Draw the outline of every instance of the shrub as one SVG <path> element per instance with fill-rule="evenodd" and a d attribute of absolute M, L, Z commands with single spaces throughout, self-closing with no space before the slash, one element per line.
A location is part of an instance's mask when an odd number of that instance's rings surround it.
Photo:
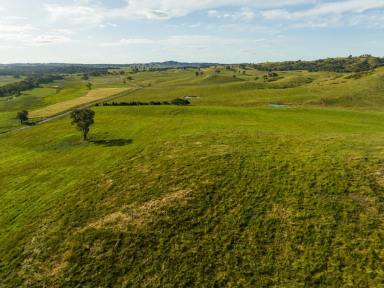
<path fill-rule="evenodd" d="M 176 105 L 185 106 L 191 104 L 189 103 L 191 102 L 186 99 L 184 99 L 178 98 L 173 100 L 172 99 L 171 104 Z"/>

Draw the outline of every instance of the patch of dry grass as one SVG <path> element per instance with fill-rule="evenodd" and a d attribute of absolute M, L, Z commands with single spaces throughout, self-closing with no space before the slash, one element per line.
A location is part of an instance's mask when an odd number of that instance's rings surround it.
<path fill-rule="evenodd" d="M 111 213 L 96 221 L 89 224 L 86 228 L 92 228 L 96 229 L 111 228 L 118 230 L 124 230 L 127 226 L 132 225 L 138 227 L 142 226 L 151 221 L 152 217 L 154 213 L 172 205 L 179 205 L 183 203 L 188 198 L 192 191 L 190 190 L 180 190 L 173 192 L 169 193 L 162 197 L 153 199 L 146 202 L 140 205 L 133 204 L 125 207 L 120 211 L 115 212 Z"/>

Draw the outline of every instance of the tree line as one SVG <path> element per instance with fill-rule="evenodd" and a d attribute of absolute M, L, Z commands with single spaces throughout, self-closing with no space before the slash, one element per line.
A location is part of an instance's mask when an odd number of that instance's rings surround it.
<path fill-rule="evenodd" d="M 384 58 L 375 57 L 370 55 L 364 55 L 356 57 L 351 56 L 343 58 L 331 58 L 323 59 L 312 61 L 300 61 L 302 60 L 295 61 L 275 62 L 271 62 L 256 64 L 253 65 L 253 68 L 263 71 L 282 71 L 305 70 L 312 72 L 322 71 L 335 72 L 359 72 L 370 71 L 382 66 L 384 66 Z"/>
<path fill-rule="evenodd" d="M 0 97 L 3 97 L 13 95 L 20 95 L 21 92 L 32 89 L 38 87 L 42 84 L 46 84 L 51 83 L 56 80 L 62 80 L 64 76 L 58 75 L 45 75 L 41 76 L 34 76 L 28 77 L 25 79 L 21 81 L 0 86 Z"/>

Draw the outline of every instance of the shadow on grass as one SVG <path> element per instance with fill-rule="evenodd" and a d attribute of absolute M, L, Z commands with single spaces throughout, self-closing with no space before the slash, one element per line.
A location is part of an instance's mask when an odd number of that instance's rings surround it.
<path fill-rule="evenodd" d="M 94 144 L 103 146 L 108 147 L 116 147 L 128 145 L 133 143 L 133 140 L 131 139 L 112 139 L 108 140 L 90 140 L 89 142 L 93 143 Z"/>

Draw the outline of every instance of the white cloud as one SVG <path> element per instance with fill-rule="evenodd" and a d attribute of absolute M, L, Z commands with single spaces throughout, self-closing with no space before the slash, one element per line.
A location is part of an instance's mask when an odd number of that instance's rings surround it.
<path fill-rule="evenodd" d="M 100 25 L 105 19 L 105 12 L 103 9 L 91 6 L 71 5 L 46 5 L 45 8 L 48 12 L 53 20 L 60 21 L 64 21 L 72 23 L 74 25 L 87 25 L 85 26 Z"/>
<path fill-rule="evenodd" d="M 244 7 L 234 12 L 226 12 L 214 10 L 209 10 L 206 14 L 210 17 L 222 19 L 229 18 L 235 20 L 250 20 L 254 18 L 255 18 L 256 14 L 253 10 L 248 7 Z"/>
<path fill-rule="evenodd" d="M 336 1 L 319 4 L 311 8 L 302 10 L 290 11 L 283 9 L 278 9 L 268 10 L 261 12 L 262 16 L 268 21 L 272 20 L 288 28 L 301 28 L 316 27 L 318 28 L 349 27 L 355 26 L 371 28 L 379 28 L 384 27 L 384 20 L 382 8 L 384 8 L 384 0 L 346 0 L 342 1 Z"/>
<path fill-rule="evenodd" d="M 60 44 L 70 42 L 71 40 L 70 38 L 64 35 L 60 34 L 53 33 L 51 34 L 44 34 L 36 36 L 31 38 L 29 44 L 35 46 L 47 45 L 52 44 Z"/>
<path fill-rule="evenodd" d="M 10 42 L 16 41 L 19 42 L 26 42 L 27 39 L 31 39 L 32 35 L 32 33 L 37 30 L 36 29 L 30 25 L 23 25 L 4 23 L 0 23 L 0 43 L 3 44 L 10 45 Z"/>
<path fill-rule="evenodd" d="M 258 8 L 282 7 L 304 3 L 312 3 L 317 0 L 276 0 L 267 2 L 263 0 L 192 0 L 194 1 L 186 0 L 182 1 L 178 0 L 126 0 L 126 6 L 119 8 L 109 9 L 92 3 L 94 1 L 78 0 L 74 5 L 46 5 L 45 7 L 52 19 L 61 21 L 65 20 L 76 24 L 99 25 L 104 21 L 118 18 L 159 20 L 185 16 L 194 12 L 208 10 L 223 7 L 227 7 L 246 6 Z M 255 15 L 250 8 L 244 8 L 241 12 L 243 17 L 251 18 Z"/>
<path fill-rule="evenodd" d="M 303 16 L 312 16 L 328 14 L 356 13 L 362 13 L 369 10 L 373 9 L 382 8 L 384 7 L 384 0 L 349 0 L 347 1 L 342 1 L 326 3 L 319 5 L 315 8 L 304 11 Z"/>
<path fill-rule="evenodd" d="M 331 2 L 320 4 L 310 9 L 300 11 L 290 12 L 286 10 L 279 9 L 273 10 L 268 10 L 261 13 L 265 18 L 270 20 L 275 19 L 288 19 L 288 20 L 327 15 L 343 14 L 348 13 L 362 13 L 374 9 L 384 8 L 384 0 L 349 0 L 343 1 Z"/>
<path fill-rule="evenodd" d="M 207 12 L 208 16 L 213 17 L 219 17 L 220 13 L 216 10 L 210 10 Z"/>
<path fill-rule="evenodd" d="M 108 42 L 100 43 L 99 46 L 102 47 L 110 47 L 125 46 L 129 45 L 146 44 L 154 44 L 155 42 L 155 41 L 151 39 L 141 38 L 123 38 L 116 42 Z"/>
<path fill-rule="evenodd" d="M 378 13 L 371 13 L 368 15 L 362 14 L 356 15 L 350 19 L 350 25 L 353 26 L 362 26 L 362 25 L 373 28 L 384 28 L 384 13 Z"/>
<path fill-rule="evenodd" d="M 118 25 L 114 23 L 108 22 L 100 24 L 99 25 L 100 28 L 110 27 L 114 28 L 118 27 Z"/>
<path fill-rule="evenodd" d="M 0 23 L 0 34 L 9 34 L 16 33 L 23 34 L 28 33 L 35 30 L 37 29 L 28 24 L 27 25 L 9 24 L 4 24 Z"/>
<path fill-rule="evenodd" d="M 198 11 L 211 10 L 217 8 L 229 6 L 231 7 L 240 6 L 258 7 L 259 8 L 294 5 L 302 3 L 313 3 L 315 0 L 276 0 L 268 2 L 264 0 L 195 0 L 191 1 L 169 0 L 129 0 L 125 9 L 120 10 L 117 14 L 124 16 L 133 16 L 141 18 L 154 19 L 165 19 L 184 16 Z"/>
<path fill-rule="evenodd" d="M 29 46 L 55 44 L 67 42 L 71 41 L 69 36 L 73 33 L 71 31 L 64 29 L 58 30 L 54 30 L 42 33 L 39 29 L 28 24 L 6 23 L 0 23 L 0 46 L 5 46 L 10 47 L 15 46 Z"/>
<path fill-rule="evenodd" d="M 107 42 L 101 43 L 97 46 L 104 47 L 116 47 L 136 45 L 158 45 L 155 47 L 164 48 L 170 48 L 174 47 L 178 49 L 183 48 L 204 48 L 221 46 L 228 46 L 246 43 L 250 45 L 267 41 L 263 38 L 257 39 L 243 39 L 212 36 L 213 35 L 174 35 L 167 37 L 158 39 L 140 38 L 123 38 L 117 41 L 113 42 Z"/>

